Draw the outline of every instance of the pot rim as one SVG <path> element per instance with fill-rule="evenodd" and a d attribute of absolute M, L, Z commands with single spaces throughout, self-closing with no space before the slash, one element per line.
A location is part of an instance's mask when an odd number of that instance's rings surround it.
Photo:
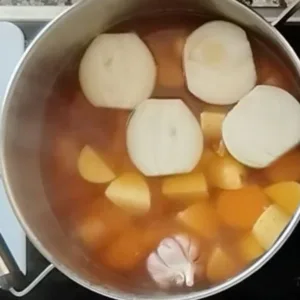
<path fill-rule="evenodd" d="M 2 144 L 0 146 L 0 152 L 1 172 L 5 190 L 12 208 L 19 222 L 26 233 L 28 238 L 41 254 L 59 270 L 63 274 L 78 284 L 98 294 L 115 299 L 122 300 L 130 300 L 134 299 L 153 300 L 153 297 L 149 298 L 145 296 L 137 296 L 133 294 L 120 291 L 111 291 L 99 285 L 94 285 L 83 279 L 57 260 L 43 245 L 27 224 L 15 200 L 11 185 L 8 179 L 5 160 L 5 154 L 4 137 L 6 130 L 8 108 L 12 100 L 15 87 L 20 79 L 20 72 L 26 65 L 28 58 L 38 45 L 44 35 L 51 31 L 52 27 L 63 20 L 68 15 L 75 10 L 79 10 L 93 0 L 80 1 L 64 11 L 51 21 L 41 30 L 27 49 L 15 70 L 8 85 L 1 109 L 1 127 L 0 131 Z M 169 295 L 155 295 L 155 299 L 160 300 L 192 300 L 201 299 L 215 295 L 224 291 L 236 285 L 251 276 L 268 262 L 279 250 L 290 236 L 300 220 L 300 206 L 289 224 L 273 246 L 259 259 L 256 262 L 234 277 L 222 283 L 204 290 L 196 291 L 189 294 Z M 248 15 L 254 20 L 266 22 L 275 37 L 280 42 L 282 46 L 289 55 L 299 75 L 300 73 L 300 61 L 296 53 L 287 41 L 275 27 L 268 23 L 265 19 L 252 9 L 241 3 L 235 0 L 227 0 L 231 5 L 239 7 L 247 11 Z"/>

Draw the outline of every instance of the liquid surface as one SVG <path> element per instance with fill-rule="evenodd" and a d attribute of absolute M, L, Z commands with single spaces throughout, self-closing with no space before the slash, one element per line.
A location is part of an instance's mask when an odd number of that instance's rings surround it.
<path fill-rule="evenodd" d="M 53 211 L 65 232 L 71 235 L 96 265 L 104 264 L 120 274 L 133 278 L 137 286 L 145 284 L 154 285 L 147 272 L 145 262 L 148 256 L 162 240 L 175 234 L 187 234 L 193 237 L 199 245 L 200 253 L 197 262 L 202 271 L 195 277 L 196 287 L 202 288 L 215 284 L 232 276 L 243 269 L 263 250 L 249 237 L 251 230 L 248 225 L 267 208 L 271 201 L 260 194 L 260 190 L 273 183 L 288 180 L 300 180 L 300 175 L 285 166 L 299 160 L 300 152 L 297 148 L 292 159 L 282 163 L 283 167 L 273 167 L 266 170 L 254 170 L 244 167 L 243 184 L 249 188 L 242 192 L 223 195 L 221 209 L 217 205 L 222 189 L 209 186 L 209 199 L 204 200 L 209 208 L 204 207 L 203 219 L 208 218 L 204 233 L 192 229 L 177 221 L 177 215 L 193 205 L 197 204 L 199 199 L 183 201 L 171 199 L 162 193 L 163 178 L 145 178 L 151 190 L 151 209 L 144 217 L 133 217 L 115 206 L 105 197 L 105 191 L 109 184 L 95 184 L 85 181 L 80 175 L 77 168 L 77 162 L 81 149 L 87 144 L 100 153 L 118 176 L 125 172 L 139 172 L 129 158 L 126 147 L 126 124 L 132 111 L 104 108 L 97 108 L 91 105 L 82 93 L 78 79 L 78 69 L 80 58 L 62 72 L 58 80 L 55 94 L 50 97 L 46 115 L 44 137 L 41 156 L 45 188 Z M 199 120 L 202 111 L 221 108 L 208 105 L 190 94 L 186 87 L 182 62 L 182 52 L 187 36 L 207 20 L 198 16 L 175 15 L 147 17 L 126 21 L 113 28 L 110 32 L 136 32 L 148 46 L 155 58 L 158 69 L 158 78 L 152 97 L 157 98 L 181 98 Z M 258 75 L 258 84 L 274 85 L 282 88 L 299 97 L 292 74 L 278 56 L 265 44 L 248 32 L 248 37 L 251 43 Z M 226 149 L 222 149 L 221 140 L 205 141 L 205 153 L 213 153 L 220 156 L 221 161 L 227 154 Z M 215 175 L 207 175 L 204 155 L 193 174 L 204 173 L 206 177 Z M 240 205 L 240 214 L 231 215 L 227 201 L 228 197 L 231 205 Z M 227 113 L 233 106 L 221 106 L 222 112 Z M 244 212 L 240 199 L 244 199 L 248 209 Z M 210 219 L 217 216 L 217 230 Z M 213 268 L 216 260 L 218 272 Z M 215 211 L 211 216 L 206 211 Z M 257 200 L 253 204 L 251 196 Z M 250 258 L 243 256 L 244 251 Z"/>

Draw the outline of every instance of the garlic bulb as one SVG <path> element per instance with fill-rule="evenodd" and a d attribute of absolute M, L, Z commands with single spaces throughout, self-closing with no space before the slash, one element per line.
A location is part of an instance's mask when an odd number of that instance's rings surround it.
<path fill-rule="evenodd" d="M 205 24 L 196 30 L 188 37 L 184 51 L 184 65 L 188 88 L 193 95 L 208 103 L 224 105 L 236 103 L 255 86 L 257 78 L 251 47 L 244 30 L 236 25 L 225 21 L 214 21 Z"/>
<path fill-rule="evenodd" d="M 176 286 L 180 287 L 185 286 L 192 287 L 194 284 L 194 278 L 196 271 L 196 267 L 195 262 L 197 261 L 199 254 L 198 248 L 194 242 L 190 237 L 183 235 L 177 235 L 172 237 L 164 239 L 159 245 L 156 251 L 151 254 L 150 255 L 147 260 L 147 269 L 152 279 L 162 288 L 168 289 L 172 286 Z"/>
<path fill-rule="evenodd" d="M 199 161 L 203 150 L 203 133 L 197 120 L 185 104 L 180 99 L 151 99 L 143 102 L 138 106 L 129 121 L 127 129 L 127 147 L 131 160 L 142 173 L 147 176 L 161 176 L 188 173 L 194 169 Z"/>
<path fill-rule="evenodd" d="M 289 93 L 277 87 L 260 85 L 256 87 L 237 104 L 227 115 L 223 123 L 222 133 L 224 142 L 230 154 L 243 164 L 255 168 L 263 168 L 268 166 L 294 147 L 300 142 L 300 105 L 296 99 Z"/>
<path fill-rule="evenodd" d="M 156 67 L 154 59 L 150 51 L 141 39 L 134 33 L 124 33 L 120 34 L 102 34 L 95 38 L 84 54 L 80 65 L 79 76 L 81 86 L 84 93 L 88 100 L 96 107 L 106 107 L 128 109 L 133 109 L 137 104 L 150 97 L 154 87 L 156 79 Z"/>

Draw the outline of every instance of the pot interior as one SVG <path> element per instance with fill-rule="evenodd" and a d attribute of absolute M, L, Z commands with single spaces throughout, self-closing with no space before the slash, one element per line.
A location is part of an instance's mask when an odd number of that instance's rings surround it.
<path fill-rule="evenodd" d="M 83 1 L 50 25 L 30 48 L 16 73 L 6 100 L 3 116 L 3 177 L 13 206 L 28 235 L 38 249 L 65 274 L 81 284 L 97 292 L 116 298 L 132 299 L 133 297 L 166 299 L 170 297 L 197 299 L 210 295 L 228 287 L 248 275 L 246 264 L 240 269 L 242 275 L 222 285 L 198 284 L 193 288 L 186 290 L 177 289 L 164 291 L 157 288 L 149 279 L 142 281 L 135 280 L 139 275 L 132 277 L 113 271 L 102 264 L 78 242 L 72 221 L 83 210 L 93 205 L 93 199 L 98 197 L 99 189 L 89 186 L 87 195 L 77 177 L 64 176 L 58 170 L 66 161 L 60 161 L 61 155 L 55 156 L 56 145 L 65 151 L 68 162 L 77 155 L 68 140 L 60 141 L 67 135 L 80 136 L 79 148 L 88 143 L 93 143 L 101 134 L 103 150 L 111 146 L 105 139 L 107 132 L 116 130 L 111 120 L 117 118 L 106 111 L 102 114 L 91 112 L 79 85 L 78 76 L 79 63 L 87 46 L 95 36 L 108 30 L 115 32 L 140 30 L 146 39 L 152 33 L 153 27 L 160 28 L 176 26 L 190 32 L 206 21 L 219 19 L 231 21 L 242 26 L 254 37 L 251 41 L 255 49 L 264 55 L 257 55 L 255 59 L 258 67 L 269 59 L 271 64 L 278 61 L 278 67 L 284 75 L 283 86 L 299 99 L 299 70 L 298 61 L 293 52 L 276 31 L 257 15 L 234 1 L 205 0 L 201 1 L 185 0 L 166 1 L 152 0 L 127 0 L 89 0 Z M 157 90 L 157 97 L 171 97 L 166 89 Z M 269 71 L 264 69 L 259 80 L 263 83 Z M 191 105 L 197 114 L 198 108 L 193 98 Z M 272 57 L 275 48 L 280 61 Z M 120 113 L 120 120 L 127 119 L 128 115 Z M 92 128 L 88 135 L 84 128 Z M 259 265 L 263 265 L 264 259 L 261 259 Z M 116 141 L 123 140 L 121 135 Z"/>

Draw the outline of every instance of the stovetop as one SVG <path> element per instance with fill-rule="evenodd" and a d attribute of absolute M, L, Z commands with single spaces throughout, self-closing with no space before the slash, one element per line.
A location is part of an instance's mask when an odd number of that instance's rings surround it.
<path fill-rule="evenodd" d="M 229 290 L 210 298 L 212 300 L 280 300 L 300 300 L 300 224 L 294 232 L 288 241 L 272 260 L 259 271 L 243 282 Z M 91 292 L 73 282 L 56 270 L 54 270 L 29 294 L 22 299 L 27 300 L 52 300 L 59 296 L 61 299 L 76 300 L 91 300 L 108 299 Z M 49 264 L 28 241 L 27 244 L 27 253 L 28 273 L 26 277 L 20 278 L 16 284 L 16 288 L 22 289 L 44 269 Z M 284 26 L 279 29 L 294 48 L 300 57 L 300 42 L 299 38 L 300 30 L 300 17 L 296 21 Z M 30 40 L 45 23 L 43 21 L 36 24 L 27 20 L 25 23 L 15 21 L 16 24 L 20 24 L 24 30 L 27 40 Z M 9 293 L 0 290 L 0 300 L 12 300 L 16 298 Z"/>

